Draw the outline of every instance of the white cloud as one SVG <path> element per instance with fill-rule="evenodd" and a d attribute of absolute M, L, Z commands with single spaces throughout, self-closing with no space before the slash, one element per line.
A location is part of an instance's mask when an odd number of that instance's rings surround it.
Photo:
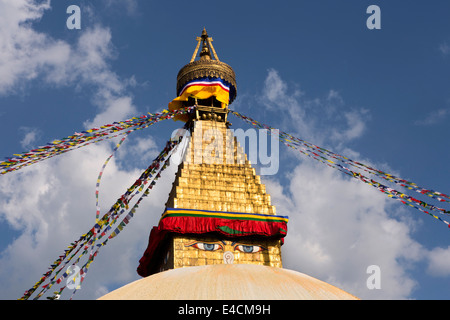
<path fill-rule="evenodd" d="M 440 44 L 439 49 L 440 50 L 442 54 L 446 55 L 450 54 L 450 46 L 447 42 L 443 42 L 445 43 Z"/>
<path fill-rule="evenodd" d="M 446 248 L 440 248 L 440 247 L 432 249 L 429 253 L 429 262 L 427 271 L 431 274 L 435 276 L 450 276 L 450 245 Z"/>
<path fill-rule="evenodd" d="M 138 113 L 132 102 L 132 98 L 128 96 L 121 96 L 115 97 L 108 94 L 102 97 L 102 101 L 100 102 L 102 111 L 95 116 L 93 120 L 89 120 L 85 121 L 84 125 L 86 128 L 90 128 L 101 125 L 106 124 L 112 123 L 116 121 L 124 120 Z"/>
<path fill-rule="evenodd" d="M 108 7 L 119 6 L 119 8 L 123 8 L 123 6 L 126 10 L 127 14 L 132 15 L 137 14 L 138 4 L 137 0 L 104 0 L 105 5 Z"/>
<path fill-rule="evenodd" d="M 416 284 L 414 280 L 405 270 L 407 264 L 423 259 L 423 250 L 420 245 L 412 239 L 408 225 L 391 217 L 390 199 L 368 186 L 361 186 L 360 182 L 342 177 L 340 173 L 320 164 L 305 161 L 296 167 L 290 178 L 290 185 L 280 194 L 276 181 L 270 181 L 267 188 L 280 214 L 288 213 L 290 218 L 288 234 L 283 247 L 283 263 L 284 267 L 305 273 L 337 286 L 364 299 L 402 299 L 410 296 Z M 367 276 L 366 270 L 369 265 L 379 265 L 382 273 L 382 290 L 369 290 L 366 285 Z M 276 193 L 272 192 L 275 184 Z"/>
<path fill-rule="evenodd" d="M 428 271 L 435 275 L 444 276 L 448 275 L 448 254 L 450 250 L 438 248 L 430 250 L 424 247 L 412 237 L 418 223 L 405 207 L 396 205 L 397 203 L 367 184 L 360 182 L 309 158 L 298 156 L 300 161 L 288 175 L 283 187 L 280 182 L 283 177 L 263 177 L 265 183 L 279 214 L 286 214 L 290 217 L 288 234 L 283 247 L 283 264 L 285 268 L 294 269 L 335 285 L 363 299 L 407 299 L 412 297 L 415 289 L 419 286 L 412 270 L 422 262 L 428 263 Z M 327 148 L 371 166 L 379 168 L 395 175 L 400 175 L 385 164 L 375 164 L 366 159 L 362 159 L 359 153 L 347 147 L 347 142 L 361 137 L 365 129 L 365 123 L 370 116 L 365 108 L 353 108 L 349 111 L 344 100 L 337 91 L 331 90 L 322 98 L 311 98 L 305 93 L 300 94 L 296 91 L 290 93 L 287 85 L 276 70 L 270 70 L 265 82 L 265 93 L 267 112 L 276 111 L 284 118 L 282 129 L 301 138 L 308 136 L 308 141 Z M 370 290 L 366 284 L 368 278 L 367 267 L 372 265 L 380 266 L 381 273 L 381 289 Z M 289 149 L 291 155 L 295 153 Z"/>
<path fill-rule="evenodd" d="M 280 113 L 281 112 L 289 115 L 288 119 L 291 123 L 295 122 L 299 132 L 302 132 L 306 137 L 310 137 L 309 127 L 305 121 L 305 106 L 300 102 L 300 98 L 302 95 L 301 91 L 297 90 L 292 93 L 289 93 L 287 84 L 282 80 L 277 71 L 273 69 L 269 69 L 264 83 L 263 94 L 261 101 L 262 104 L 269 110 Z"/>
<path fill-rule="evenodd" d="M 417 125 L 422 125 L 424 126 L 436 124 L 445 120 L 450 114 L 450 108 L 440 108 L 442 109 L 435 110 L 429 113 L 425 118 L 415 121 L 416 126 Z"/>
<path fill-rule="evenodd" d="M 95 221 L 95 183 L 102 164 L 112 151 L 112 145 L 105 142 L 73 151 L 6 175 L 0 181 L 0 218 L 19 233 L 0 254 L 0 296 L 4 299 L 15 299 L 21 296 L 25 290 L 32 286 L 47 268 L 63 251 L 68 244 L 90 229 Z M 125 119 L 137 112 L 127 88 L 134 83 L 134 79 L 121 79 L 111 68 L 108 61 L 116 57 L 110 30 L 99 25 L 92 28 L 83 28 L 77 41 L 73 45 L 35 30 L 32 24 L 42 18 L 45 11 L 51 9 L 50 1 L 10 0 L 0 2 L 0 94 L 5 95 L 17 94 L 38 79 L 45 84 L 56 86 L 74 86 L 79 90 L 89 88 L 93 94 L 92 102 L 100 109 L 94 119 L 86 121 L 85 126 L 92 126 Z M 140 211 L 123 232 L 121 243 L 112 242 L 104 251 L 112 250 L 109 254 L 101 252 L 88 276 L 90 281 L 83 284 L 80 296 L 86 298 L 97 298 L 96 294 L 104 293 L 108 285 L 132 281 L 138 277 L 136 272 L 137 262 L 145 248 L 150 228 L 156 223 L 162 210 L 159 192 L 167 193 L 171 183 L 161 179 L 149 198 L 141 205 Z M 109 163 L 103 178 L 100 191 L 100 205 L 104 213 L 116 200 L 135 180 L 143 169 L 128 166 L 125 170 L 114 157 Z M 40 131 L 36 128 L 23 128 L 24 136 L 21 144 L 25 147 L 31 145 Z M 149 153 L 153 152 L 150 136 L 146 143 L 139 141 L 134 147 L 132 139 L 129 148 L 146 149 Z M 144 212 L 156 212 L 152 216 Z"/>
<path fill-rule="evenodd" d="M 67 53 L 68 48 L 67 44 L 50 38 L 33 30 L 31 23 L 41 18 L 45 10 L 50 9 L 50 1 L 38 3 L 34 1 L 18 0 L 0 1 L 0 94 L 9 93 L 16 90 L 15 86 L 22 80 L 28 81 L 37 78 L 42 68 L 51 68 L 59 64 L 66 62 L 66 57 L 63 53 Z"/>
<path fill-rule="evenodd" d="M 157 156 L 159 151 L 156 144 L 155 140 L 150 137 L 141 138 L 143 137 L 138 137 L 135 142 L 131 147 L 121 150 L 121 152 L 125 157 L 125 155 L 129 157 L 138 158 L 142 161 L 148 162 Z"/>
<path fill-rule="evenodd" d="M 20 143 L 23 149 L 29 149 L 34 146 L 35 141 L 37 140 L 40 134 L 40 130 L 36 128 L 28 127 L 23 126 L 18 129 L 24 134 L 24 136 Z"/>
<path fill-rule="evenodd" d="M 349 111 L 344 109 L 345 103 L 338 91 L 331 89 L 322 97 L 316 98 L 308 97 L 307 93 L 300 90 L 293 84 L 294 89 L 290 91 L 288 85 L 280 76 L 277 71 L 273 69 L 269 69 L 264 84 L 263 94 L 260 102 L 268 111 L 278 113 L 277 118 L 282 118 L 283 122 L 280 127 L 292 129 L 291 133 L 301 135 L 302 138 L 316 144 L 324 144 L 340 142 L 343 143 L 353 140 L 362 136 L 365 131 L 365 123 L 370 116 L 368 110 L 364 108 L 354 108 Z"/>
<path fill-rule="evenodd" d="M 346 127 L 341 130 L 333 129 L 332 139 L 336 143 L 347 142 L 355 139 L 361 137 L 365 130 L 365 123 L 364 118 L 369 111 L 366 109 L 362 109 L 360 110 L 356 110 L 349 112 L 344 112 L 343 116 L 345 119 Z"/>
<path fill-rule="evenodd" d="M 78 86 L 89 86 L 93 85 L 96 90 L 93 103 L 99 107 L 99 113 L 91 120 L 85 121 L 85 127 L 89 128 L 120 120 L 124 120 L 136 114 L 136 108 L 133 104 L 132 98 L 126 91 L 130 83 L 133 84 L 134 78 L 130 79 L 122 79 L 115 73 L 111 71 L 107 61 L 115 56 L 114 49 L 111 41 L 112 37 L 109 29 L 98 26 L 91 29 L 87 29 L 83 32 L 71 54 L 68 63 L 61 65 L 47 76 L 49 82 L 56 81 L 56 83 L 65 81 Z"/>
<path fill-rule="evenodd" d="M 96 180 L 102 164 L 113 150 L 107 142 L 82 148 L 6 175 L 0 181 L 0 198 L 1 216 L 13 228 L 20 231 L 20 235 L 10 243 L 0 256 L 0 288 L 0 298 L 5 299 L 15 299 L 20 297 L 24 291 L 33 285 L 52 262 L 62 253 L 66 246 L 90 229 L 95 221 L 95 188 Z M 151 226 L 156 225 L 163 210 L 164 203 L 160 201 L 169 194 L 176 168 L 172 166 L 165 171 L 148 198 L 144 199 L 132 220 L 119 236 L 102 249 L 92 266 L 76 298 L 93 299 L 106 292 L 108 286 L 128 283 L 139 278 L 136 272 L 138 261 L 145 249 Z M 122 169 L 116 158 L 112 158 L 102 178 L 99 197 L 102 214 L 132 185 L 143 169 L 132 168 L 127 170 Z M 59 286 L 48 292 L 59 290 Z"/>
<path fill-rule="evenodd" d="M 96 126 L 118 120 L 123 120 L 130 116 L 135 115 L 136 109 L 132 102 L 132 98 L 126 91 L 127 87 L 135 82 L 134 78 L 124 80 L 111 70 L 108 61 L 116 57 L 110 30 L 99 25 L 89 28 L 83 28 L 77 42 L 73 45 L 61 40 L 55 39 L 48 35 L 34 30 L 31 23 L 41 19 L 45 11 L 51 9 L 49 1 L 41 3 L 30 0 L 16 0 L 0 2 L 0 30 L 2 30 L 0 38 L 0 94 L 4 95 L 19 92 L 34 79 L 42 79 L 48 84 L 59 86 L 91 87 L 96 92 L 92 102 L 99 108 L 100 112 L 95 118 L 85 123 L 86 126 Z"/>

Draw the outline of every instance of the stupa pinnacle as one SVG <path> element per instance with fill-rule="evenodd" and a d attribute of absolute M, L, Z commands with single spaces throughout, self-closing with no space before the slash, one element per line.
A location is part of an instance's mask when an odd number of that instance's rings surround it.
<path fill-rule="evenodd" d="M 228 106 L 236 96 L 236 86 L 235 73 L 229 65 L 219 59 L 205 28 L 201 36 L 196 38 L 197 44 L 190 63 L 181 68 L 177 78 L 177 98 L 169 105 L 174 109 L 184 106 L 196 105 L 194 112 L 182 120 L 189 122 L 191 139 L 185 153 L 184 161 L 180 165 L 162 217 L 158 226 L 152 230 L 148 247 L 140 262 L 138 270 L 140 275 L 145 276 L 165 270 L 189 266 L 235 263 L 247 263 L 281 267 L 281 250 L 282 238 L 286 235 L 288 218 L 284 216 L 277 216 L 275 207 L 271 205 L 271 199 L 240 146 L 227 127 Z M 201 45 L 200 59 L 195 60 Z"/>

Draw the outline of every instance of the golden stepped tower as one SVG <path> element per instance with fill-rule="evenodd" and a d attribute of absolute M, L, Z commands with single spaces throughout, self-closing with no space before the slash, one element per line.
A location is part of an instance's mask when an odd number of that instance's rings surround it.
<path fill-rule="evenodd" d="M 265 185 L 261 183 L 261 179 L 255 172 L 242 149 L 223 122 L 203 121 L 194 123 L 194 134 L 186 151 L 186 160 L 181 164 L 166 206 L 176 208 L 202 209 L 224 211 L 269 214 L 275 214 L 275 207 L 271 205 L 270 195 L 266 193 Z M 219 136 L 223 137 L 223 143 L 217 148 L 211 150 L 211 155 L 204 150 L 210 146 L 201 139 L 208 138 L 208 131 L 212 131 L 211 138 Z M 210 160 L 205 163 L 196 163 L 196 156 L 204 158 L 205 154 Z M 202 147 L 195 151 L 195 145 Z M 228 146 L 226 141 L 231 141 Z M 195 142 L 198 138 L 201 142 Z M 206 132 L 205 136 L 201 133 Z"/>
<path fill-rule="evenodd" d="M 219 122 L 212 120 L 199 120 L 193 123 L 193 132 L 192 137 L 187 148 L 184 161 L 180 164 L 166 207 L 227 212 L 234 212 L 268 214 L 275 214 L 275 208 L 271 203 L 270 195 L 266 194 L 265 185 L 261 184 L 260 177 L 255 172 L 242 149 L 230 131 L 226 127 L 225 122 Z M 279 239 L 248 238 L 242 241 L 247 246 L 259 246 L 250 253 L 234 249 L 229 245 L 214 251 L 199 250 L 194 246 L 188 244 L 198 241 L 212 244 L 217 240 L 217 236 L 211 236 L 173 235 L 166 253 L 168 259 L 159 267 L 159 271 L 188 266 L 194 266 L 226 263 L 223 257 L 224 252 L 232 252 L 234 263 L 243 263 L 267 265 L 281 268 L 281 244 Z M 209 140 L 219 137 L 222 141 L 208 152 L 208 148 L 214 141 Z M 201 163 L 197 163 L 201 157 Z M 204 140 L 211 143 L 207 144 Z"/>
<path fill-rule="evenodd" d="M 172 212 L 181 209 L 185 213 L 194 212 L 199 213 L 197 220 L 176 222 L 178 229 L 172 228 L 165 236 L 150 236 L 150 243 L 138 269 L 140 275 L 145 276 L 166 270 L 194 266 L 236 263 L 246 263 L 281 267 L 281 248 L 283 233 L 266 234 L 257 227 L 251 227 L 235 221 L 225 221 L 228 217 L 223 214 L 247 214 L 246 219 L 266 219 L 268 215 L 276 216 L 276 211 L 265 188 L 238 142 L 229 128 L 230 124 L 227 120 L 228 106 L 234 99 L 236 94 L 236 83 L 234 70 L 225 63 L 219 60 L 212 44 L 212 40 L 204 29 L 201 37 L 197 38 L 198 43 L 190 62 L 181 69 L 177 78 L 177 98 L 168 107 L 172 109 L 194 105 L 196 109 L 187 116 L 179 119 L 187 122 L 190 134 L 189 141 L 182 162 L 179 166 L 166 206 L 166 212 Z M 202 231 L 198 228 L 186 229 L 186 224 L 204 224 L 204 215 L 220 220 L 224 223 Z M 186 87 L 193 88 L 190 94 L 184 95 Z M 201 44 L 200 58 L 195 60 Z M 151 244 L 159 242 L 157 249 Z M 164 229 L 160 224 L 159 229 Z"/>
<path fill-rule="evenodd" d="M 201 37 L 196 37 L 197 45 L 190 62 L 179 71 L 177 78 L 177 97 L 168 106 L 172 110 L 188 106 L 195 106 L 193 113 L 175 119 L 186 122 L 190 135 L 159 224 L 151 230 L 148 246 L 139 262 L 138 272 L 143 278 L 105 295 L 100 299 L 182 299 L 186 300 L 201 299 L 355 299 L 355 297 L 331 285 L 298 272 L 282 268 L 281 247 L 287 232 L 288 217 L 277 214 L 270 197 L 243 150 L 229 128 L 231 124 L 227 121 L 228 107 L 236 97 L 236 83 L 234 69 L 219 60 L 208 33 L 204 28 Z M 201 44 L 199 59 L 195 60 Z"/>

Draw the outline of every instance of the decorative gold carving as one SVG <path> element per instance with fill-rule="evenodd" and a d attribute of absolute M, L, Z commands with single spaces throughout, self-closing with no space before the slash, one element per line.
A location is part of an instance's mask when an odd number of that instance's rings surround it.
<path fill-rule="evenodd" d="M 192 80 L 197 79 L 204 77 L 218 77 L 226 81 L 232 85 L 236 89 L 237 87 L 236 82 L 236 78 L 234 70 L 227 64 L 221 61 L 213 60 L 198 60 L 190 63 L 181 68 L 177 76 L 177 94 L 186 83 Z M 232 102 L 230 99 L 230 103 Z"/>
<path fill-rule="evenodd" d="M 204 27 L 201 37 L 196 37 L 197 45 L 191 58 L 190 63 L 181 68 L 177 76 L 177 95 L 186 83 L 192 80 L 204 77 L 217 77 L 226 81 L 232 85 L 234 89 L 234 94 L 230 96 L 230 105 L 236 97 L 236 77 L 233 69 L 226 63 L 219 61 L 217 54 L 212 44 L 213 39 L 208 35 Z M 197 55 L 201 42 L 203 42 L 202 50 L 200 54 L 200 60 L 194 61 Z M 211 56 L 211 50 L 215 59 L 214 61 Z"/>
<path fill-rule="evenodd" d="M 211 49 L 216 60 L 219 61 L 219 59 L 214 48 L 212 44 L 213 39 L 209 37 L 207 37 L 207 41 Z"/>
<path fill-rule="evenodd" d="M 197 55 L 199 47 L 201 42 L 203 42 L 203 46 L 201 55 L 200 56 L 208 55 L 207 59 L 211 59 L 209 48 L 211 48 L 212 51 L 216 60 L 219 61 L 219 59 L 212 44 L 213 39 L 207 35 L 207 32 L 205 27 L 202 32 L 202 33 L 201 37 L 196 37 L 197 44 L 196 49 L 195 49 L 191 59 L 190 62 L 194 61 Z"/>

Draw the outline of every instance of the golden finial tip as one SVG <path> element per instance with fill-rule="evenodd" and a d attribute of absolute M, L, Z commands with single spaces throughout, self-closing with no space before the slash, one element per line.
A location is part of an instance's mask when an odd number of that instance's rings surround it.
<path fill-rule="evenodd" d="M 213 39 L 207 35 L 206 27 L 204 27 L 202 32 L 201 37 L 196 37 L 197 45 L 191 58 L 190 63 L 184 66 L 179 72 L 177 78 L 177 95 L 178 95 L 183 86 L 188 82 L 194 79 L 198 79 L 204 77 L 208 77 L 212 78 L 217 77 L 223 79 L 231 85 L 230 94 L 230 105 L 236 96 L 236 85 L 235 74 L 232 68 L 228 65 L 220 61 L 212 44 Z M 200 59 L 196 61 L 196 58 L 201 45 L 202 45 L 200 53 Z M 214 55 L 215 60 L 212 59 Z"/>

